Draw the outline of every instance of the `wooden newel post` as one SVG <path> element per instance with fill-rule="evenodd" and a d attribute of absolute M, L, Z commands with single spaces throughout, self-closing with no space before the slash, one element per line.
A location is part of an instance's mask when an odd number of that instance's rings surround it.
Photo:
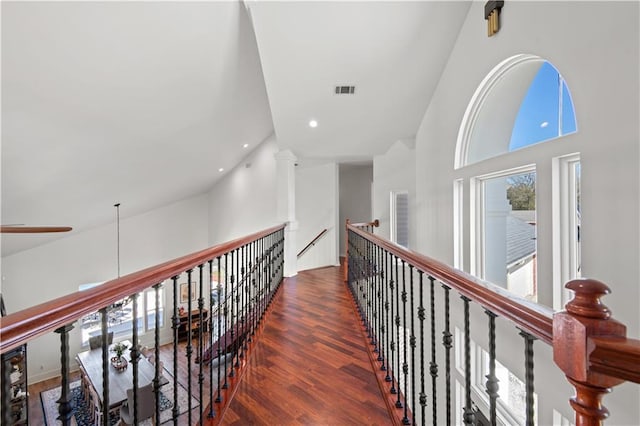
<path fill-rule="evenodd" d="M 566 310 L 555 314 L 553 320 L 553 347 L 554 361 L 566 375 L 570 383 L 575 387 L 576 395 L 569 401 L 575 412 L 575 426 L 601 425 L 610 413 L 601 403 L 602 397 L 609 392 L 611 387 L 623 382 L 623 380 L 604 375 L 590 370 L 589 357 L 595 346 L 589 338 L 599 336 L 626 336 L 626 326 L 611 318 L 611 311 L 599 299 L 611 291 L 603 282 L 590 279 L 581 279 L 568 282 L 565 287 L 575 292 L 575 298 L 565 305 Z"/>

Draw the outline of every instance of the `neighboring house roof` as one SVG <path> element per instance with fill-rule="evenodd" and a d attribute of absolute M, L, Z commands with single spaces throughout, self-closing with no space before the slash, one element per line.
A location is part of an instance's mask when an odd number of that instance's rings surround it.
<path fill-rule="evenodd" d="M 536 221 L 536 211 L 534 210 L 511 210 L 511 215 L 516 218 L 528 223 L 535 223 Z"/>
<path fill-rule="evenodd" d="M 536 252 L 536 227 L 528 222 L 535 222 L 535 211 L 513 211 L 507 217 L 506 223 L 507 227 L 507 265 L 510 265 Z M 532 220 L 521 219 L 522 216 L 528 217 L 532 217 Z M 527 214 L 532 213 L 532 216 Z"/>

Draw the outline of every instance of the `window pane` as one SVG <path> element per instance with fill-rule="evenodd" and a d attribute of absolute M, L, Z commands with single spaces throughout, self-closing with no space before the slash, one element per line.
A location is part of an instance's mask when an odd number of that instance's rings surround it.
<path fill-rule="evenodd" d="M 487 179 L 483 183 L 483 196 L 484 240 L 482 257 L 483 261 L 483 278 L 507 289 L 519 296 L 537 301 L 536 264 L 536 241 L 535 172 L 524 173 Z"/>
<path fill-rule="evenodd" d="M 576 123 L 572 100 L 567 86 L 563 78 L 549 62 L 545 62 L 541 67 L 532 82 L 522 102 L 514 123 L 509 149 L 511 151 L 567 134 L 576 132 Z"/>
<path fill-rule="evenodd" d="M 156 317 L 155 308 L 155 290 L 147 290 L 146 295 L 147 301 L 146 306 L 148 330 L 151 330 L 155 328 L 155 315 Z M 160 288 L 159 291 L 160 304 L 159 307 L 160 314 L 159 325 L 161 328 L 164 324 L 164 308 L 163 304 L 164 296 L 164 289 Z"/>

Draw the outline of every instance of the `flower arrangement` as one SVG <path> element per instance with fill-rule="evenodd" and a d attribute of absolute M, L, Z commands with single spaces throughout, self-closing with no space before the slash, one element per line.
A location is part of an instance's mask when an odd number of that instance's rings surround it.
<path fill-rule="evenodd" d="M 117 359 L 120 359 L 122 356 L 124 352 L 124 351 L 129 347 L 121 342 L 114 344 L 112 348 L 115 353 L 116 353 L 117 357 Z"/>

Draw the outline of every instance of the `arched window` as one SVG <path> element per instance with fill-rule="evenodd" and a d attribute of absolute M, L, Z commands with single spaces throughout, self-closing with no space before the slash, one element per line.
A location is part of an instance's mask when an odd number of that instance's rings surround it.
<path fill-rule="evenodd" d="M 537 56 L 523 54 L 509 58 L 494 68 L 477 89 L 468 106 L 459 131 L 455 161 L 456 220 L 455 242 L 457 267 L 467 270 L 478 277 L 504 287 L 518 296 L 550 305 L 556 304 L 557 290 L 551 286 L 540 289 L 539 270 L 544 270 L 545 277 L 554 277 L 544 282 L 562 282 L 579 275 L 579 179 L 580 175 L 579 154 L 572 150 L 566 152 L 548 147 L 553 141 L 576 132 L 576 118 L 568 85 L 557 69 L 549 62 Z M 541 240 L 553 255 L 538 256 L 538 247 Z M 539 235 L 538 229 L 544 229 L 545 235 Z M 560 202 L 573 197 L 574 202 Z M 539 188 L 539 182 L 544 182 L 544 188 Z"/>

